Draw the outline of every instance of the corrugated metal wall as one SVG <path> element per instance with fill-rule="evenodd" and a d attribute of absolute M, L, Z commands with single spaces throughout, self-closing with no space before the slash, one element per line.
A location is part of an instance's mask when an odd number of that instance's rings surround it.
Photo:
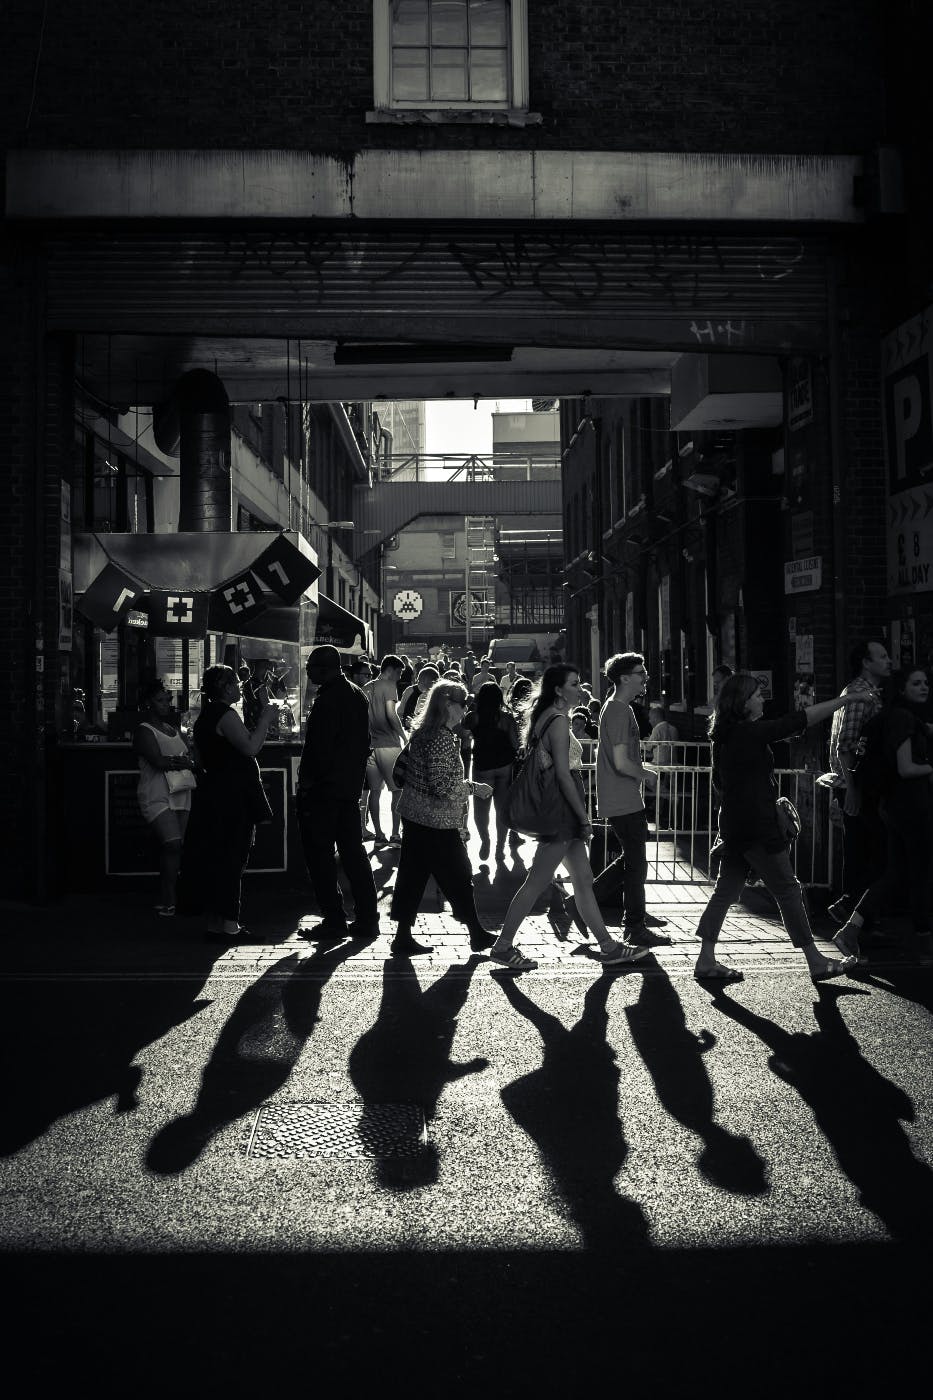
<path fill-rule="evenodd" d="M 756 236 L 703 230 L 472 224 L 459 226 L 312 225 L 161 231 L 78 234 L 48 242 L 48 316 L 52 328 L 121 333 L 130 332 L 412 338 L 555 344 L 634 344 L 686 349 L 812 349 L 826 342 L 828 241 L 818 236 L 799 237 L 766 230 Z"/>

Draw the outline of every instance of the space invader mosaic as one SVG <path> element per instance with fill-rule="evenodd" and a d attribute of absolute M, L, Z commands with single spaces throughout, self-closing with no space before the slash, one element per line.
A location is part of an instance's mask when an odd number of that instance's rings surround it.
<path fill-rule="evenodd" d="M 262 1105 L 241 1142 L 241 1151 L 245 1156 L 266 1158 L 283 1157 L 316 1158 L 330 1157 L 373 1158 L 419 1156 L 428 1142 L 423 1110 L 416 1104 L 393 1104 L 331 1103 L 308 1101 L 283 1101 Z"/>

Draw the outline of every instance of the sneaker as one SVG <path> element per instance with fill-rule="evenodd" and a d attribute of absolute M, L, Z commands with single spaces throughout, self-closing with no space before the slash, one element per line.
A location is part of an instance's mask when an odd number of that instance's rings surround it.
<path fill-rule="evenodd" d="M 669 935 L 653 932 L 643 924 L 639 925 L 623 926 L 624 942 L 641 947 L 670 946 L 673 941 Z"/>
<path fill-rule="evenodd" d="M 601 951 L 600 960 L 604 966 L 611 966 L 620 965 L 635 961 L 647 956 L 648 948 L 637 946 L 626 941 L 617 942 L 607 951 Z"/>
<path fill-rule="evenodd" d="M 852 912 L 852 903 L 851 899 L 848 895 L 844 895 L 828 906 L 827 913 L 832 920 L 838 924 L 843 925 L 847 922 Z"/>
<path fill-rule="evenodd" d="M 669 921 L 664 918 L 646 913 L 643 920 L 643 924 L 648 928 L 662 928 L 667 927 Z"/>

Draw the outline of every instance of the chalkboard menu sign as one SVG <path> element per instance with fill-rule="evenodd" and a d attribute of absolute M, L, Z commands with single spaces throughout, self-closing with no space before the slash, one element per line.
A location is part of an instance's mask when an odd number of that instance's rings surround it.
<path fill-rule="evenodd" d="M 140 813 L 137 800 L 138 771 L 111 770 L 105 773 L 105 870 L 108 875 L 159 874 L 159 850 L 157 841 Z M 251 852 L 246 873 L 284 872 L 287 868 L 287 807 L 286 794 L 287 770 L 283 768 L 261 769 L 262 782 L 273 813 L 273 821 L 257 827 L 255 844 Z"/>
<path fill-rule="evenodd" d="M 111 875 L 159 874 L 159 851 L 158 842 L 140 813 L 137 798 L 139 771 L 135 769 L 131 771 L 114 770 L 105 773 L 105 871 Z"/>

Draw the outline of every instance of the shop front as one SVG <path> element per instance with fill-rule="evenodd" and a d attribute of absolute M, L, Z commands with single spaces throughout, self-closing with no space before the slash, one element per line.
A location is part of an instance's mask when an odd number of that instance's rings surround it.
<path fill-rule="evenodd" d="M 265 661 L 277 681 L 278 713 L 260 757 L 262 778 L 274 819 L 259 829 L 247 872 L 291 886 L 305 878 L 294 798 L 307 703 L 305 661 L 313 645 L 335 641 L 346 653 L 368 641 L 366 624 L 319 592 L 315 553 L 298 533 L 283 531 L 266 533 L 75 534 L 75 621 L 91 635 L 86 650 L 94 665 L 85 692 L 90 704 L 75 708 L 72 734 L 57 746 L 55 760 L 59 795 L 57 845 L 62 853 L 62 882 L 67 890 L 98 890 L 157 873 L 158 849 L 139 812 L 136 797 L 138 770 L 131 740 L 140 718 L 136 698 L 144 681 L 159 675 L 174 698 L 176 718 L 187 739 L 199 712 L 201 674 L 207 666 L 221 662 L 243 674 Z"/>

